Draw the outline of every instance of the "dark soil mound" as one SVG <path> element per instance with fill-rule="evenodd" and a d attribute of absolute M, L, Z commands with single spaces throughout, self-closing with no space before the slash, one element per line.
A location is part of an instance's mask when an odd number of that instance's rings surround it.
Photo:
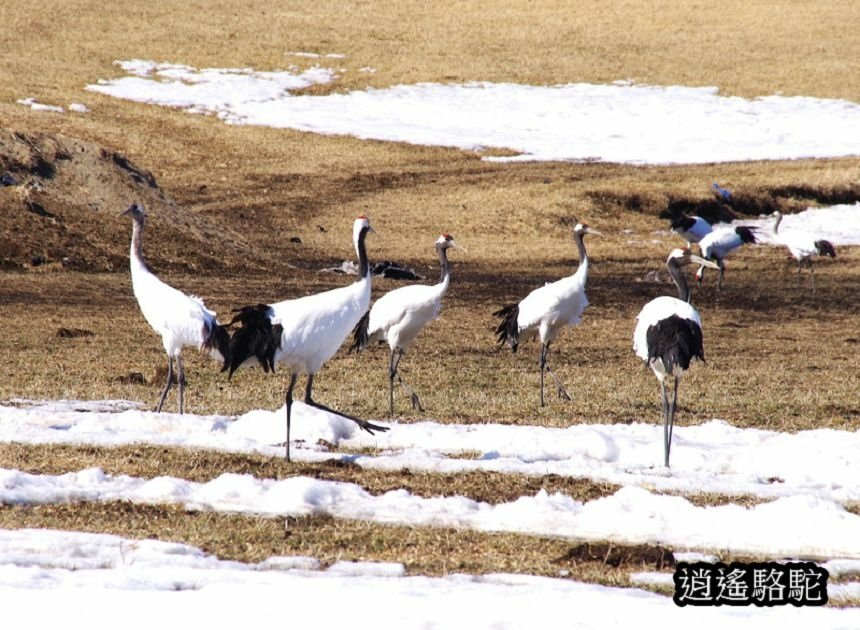
<path fill-rule="evenodd" d="M 144 251 L 155 268 L 184 271 L 236 269 L 255 264 L 251 259 L 252 252 L 242 237 L 205 216 L 181 208 L 159 187 L 154 175 L 119 153 L 91 143 L 61 136 L 0 130 L 0 268 L 14 269 L 39 268 L 46 270 L 61 268 L 89 271 L 112 271 L 127 267 L 131 228 L 130 220 L 116 216 L 134 201 L 144 204 L 149 218 Z"/>

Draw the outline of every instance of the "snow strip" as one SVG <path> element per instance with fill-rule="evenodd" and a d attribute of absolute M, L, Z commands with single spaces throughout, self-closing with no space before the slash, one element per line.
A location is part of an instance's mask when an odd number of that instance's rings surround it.
<path fill-rule="evenodd" d="M 860 610 L 825 608 L 677 608 L 670 598 L 636 589 L 620 589 L 551 578 L 504 574 L 447 576 L 442 578 L 406 577 L 395 566 L 372 563 L 339 563 L 322 572 L 313 558 L 274 558 L 253 565 L 221 560 L 186 545 L 148 540 L 131 540 L 108 535 L 39 530 L 0 531 L 0 590 L 4 620 L 12 627 L 67 627 L 70 620 L 85 620 L 88 630 L 114 630 L 119 622 L 132 628 L 173 627 L 192 623 L 195 627 L 264 627 L 276 619 L 300 627 L 372 627 L 376 629 L 449 628 L 577 628 L 584 630 L 640 627 L 643 619 L 660 619 L 660 628 L 710 630 L 778 627 L 793 630 L 860 627 Z"/>
<path fill-rule="evenodd" d="M 279 481 L 229 473 L 203 484 L 171 477 L 160 477 L 149 480 L 122 475 L 113 477 L 96 468 L 54 476 L 29 474 L 16 470 L 0 469 L 0 504 L 24 505 L 92 501 L 129 501 L 148 504 L 179 504 L 188 509 L 271 516 L 330 515 L 337 518 L 399 525 L 448 527 L 629 544 L 658 544 L 681 550 L 717 550 L 775 558 L 790 557 L 860 559 L 860 518 L 837 504 L 812 495 L 794 496 L 747 508 L 731 505 L 698 507 L 681 497 L 653 494 L 641 488 L 626 487 L 607 497 L 583 503 L 559 493 L 550 494 L 543 490 L 508 503 L 493 505 L 461 497 L 422 498 L 401 489 L 374 496 L 355 484 L 296 477 Z"/>

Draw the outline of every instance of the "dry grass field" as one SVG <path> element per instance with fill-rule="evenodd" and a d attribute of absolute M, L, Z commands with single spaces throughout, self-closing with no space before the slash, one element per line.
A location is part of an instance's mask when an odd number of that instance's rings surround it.
<path fill-rule="evenodd" d="M 224 124 L 213 118 L 117 100 L 83 91 L 84 85 L 119 74 L 113 60 L 138 58 L 194 65 L 272 70 L 303 61 L 285 57 L 290 50 L 345 54 L 343 79 L 313 93 L 419 82 L 502 81 L 542 84 L 628 80 L 652 84 L 717 85 L 727 94 L 751 97 L 776 93 L 860 100 L 860 4 L 851 1 L 603 2 L 285 2 L 208 0 L 195 2 L 47 0 L 36 9 L 27 3 L 6 3 L 0 27 L 0 170 L 26 169 L 43 187 L 26 199 L 18 189 L 0 188 L 0 315 L 4 356 L 0 369 L 0 398 L 124 398 L 154 402 L 161 386 L 164 352 L 134 303 L 127 266 L 130 225 L 115 215 L 135 199 L 144 200 L 152 216 L 144 244 L 150 264 L 167 282 L 199 295 L 223 317 L 235 306 L 308 294 L 349 281 L 317 270 L 351 257 L 352 217 L 367 212 L 378 232 L 367 239 L 371 259 L 398 260 L 432 279 L 438 272 L 431 243 L 448 230 L 469 252 L 452 252 L 453 278 L 441 319 L 424 331 L 403 362 L 404 374 L 421 395 L 428 413 L 417 415 L 398 399 L 398 419 L 539 424 L 658 422 L 660 396 L 653 376 L 631 352 L 635 314 L 652 297 L 674 291 L 667 279 L 648 281 L 679 240 L 668 232 L 664 213 L 671 201 L 713 209 L 710 183 L 717 180 L 736 192 L 738 215 L 860 200 L 860 160 L 846 159 L 643 167 L 590 163 L 491 163 L 464 151 Z M 783 249 L 758 247 L 729 258 L 725 289 L 718 295 L 710 283 L 693 296 L 705 323 L 706 365 L 696 366 L 682 383 L 679 425 L 720 418 L 738 426 L 792 431 L 813 428 L 859 429 L 860 249 L 846 248 L 817 267 L 818 294 L 797 285 L 793 262 Z M 173 508 L 100 506 L 0 507 L 0 527 L 63 527 L 187 541 L 223 557 L 255 560 L 275 553 L 401 561 L 414 573 L 521 571 L 555 576 L 562 565 L 581 579 L 626 585 L 628 569 L 653 564 L 654 549 L 634 549 L 613 565 L 566 542 L 448 530 L 418 530 L 321 519 L 298 520 L 286 536 L 282 522 L 187 512 Z M 187 476 L 193 467 L 206 479 L 229 471 L 276 477 L 298 474 L 349 480 L 377 493 L 400 486 L 425 496 L 460 494 L 493 503 L 546 486 L 585 499 L 614 491 L 587 480 L 427 475 L 272 462 L 257 458 L 141 448 L 101 449 L 0 445 L 0 466 L 47 473 L 97 466 L 114 473 Z M 583 325 L 565 332 L 553 347 L 554 367 L 574 399 L 537 406 L 537 345 L 525 344 L 515 356 L 494 344 L 492 310 L 572 271 L 578 262 L 570 231 L 576 216 L 604 233 L 587 241 L 593 264 Z M 241 370 L 230 382 L 205 358 L 187 352 L 189 411 L 230 414 L 282 404 L 283 379 Z M 319 373 L 317 399 L 360 416 L 386 419 L 386 351 L 347 355 L 345 349 Z M 46 103 L 85 102 L 89 115 L 36 112 L 15 102 L 31 95 Z M 375 283 L 374 296 L 400 284 L 383 279 Z M 36 175 L 43 162 L 53 170 L 51 178 Z"/>

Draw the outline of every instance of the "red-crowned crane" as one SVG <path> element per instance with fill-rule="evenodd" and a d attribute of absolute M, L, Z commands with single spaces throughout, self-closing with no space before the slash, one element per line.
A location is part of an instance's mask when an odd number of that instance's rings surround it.
<path fill-rule="evenodd" d="M 672 221 L 670 229 L 690 244 L 700 242 L 706 235 L 712 232 L 712 225 L 700 216 L 689 216 L 682 213 Z"/>
<path fill-rule="evenodd" d="M 372 434 L 376 431 L 387 431 L 387 427 L 379 426 L 345 413 L 335 411 L 313 400 L 312 393 L 314 377 L 326 361 L 334 355 L 369 307 L 371 291 L 371 275 L 364 241 L 368 232 L 373 230 L 367 217 L 361 216 L 355 220 L 353 228 L 353 242 L 359 261 L 359 279 L 347 286 L 300 298 L 282 301 L 277 303 L 252 305 L 239 309 L 231 324 L 239 322 L 243 325 L 233 333 L 230 344 L 231 359 L 229 369 L 230 377 L 239 367 L 258 364 L 267 372 L 279 364 L 287 365 L 289 380 L 286 390 L 286 460 L 290 462 L 290 429 L 294 387 L 300 373 L 308 374 L 304 402 L 309 405 L 352 420 L 362 429 Z"/>
<path fill-rule="evenodd" d="M 223 363 L 225 369 L 229 363 L 229 336 L 225 329 L 217 322 L 215 313 L 205 307 L 203 301 L 194 296 L 189 296 L 163 282 L 147 268 L 143 254 L 143 235 L 146 218 L 143 206 L 135 202 L 117 216 L 131 216 L 133 223 L 130 257 L 130 267 L 134 294 L 146 321 L 162 338 L 162 343 L 168 358 L 167 380 L 155 411 L 160 412 L 174 379 L 173 362 L 175 357 L 178 369 L 179 413 L 184 413 L 184 389 L 186 384 L 184 366 L 181 356 L 183 346 L 194 346 Z"/>
<path fill-rule="evenodd" d="M 753 244 L 757 242 L 755 228 L 748 226 L 727 227 L 718 227 L 702 238 L 698 243 L 700 248 L 702 257 L 716 262 L 719 270 L 717 289 L 721 290 L 725 267 L 724 258 L 730 253 L 744 244 Z M 700 266 L 696 274 L 697 281 L 701 285 L 704 275 L 704 266 Z"/>
<path fill-rule="evenodd" d="M 441 273 L 440 282 L 434 285 L 413 285 L 401 287 L 388 292 L 376 301 L 370 311 L 363 316 L 353 331 L 354 339 L 351 350 L 361 351 L 371 344 L 387 342 L 390 348 L 389 369 L 389 414 L 394 415 L 394 378 L 409 392 L 413 409 L 424 411 L 417 394 L 407 385 L 398 372 L 400 362 L 407 349 L 424 326 L 439 316 L 443 298 L 449 286 L 450 274 L 447 250 L 458 246 L 451 234 L 443 234 L 434 243 L 440 261 Z"/>
<path fill-rule="evenodd" d="M 602 234 L 585 224 L 576 223 L 573 232 L 580 258 L 580 265 L 574 274 L 535 289 L 517 304 L 508 304 L 492 314 L 503 319 L 495 331 L 500 344 L 507 343 L 515 353 L 521 340 L 525 341 L 539 335 L 541 343 L 539 366 L 540 370 L 540 407 L 545 406 L 544 387 L 545 372 L 549 372 L 556 382 L 559 396 L 567 400 L 572 400 L 563 385 L 546 362 L 551 342 L 556 339 L 565 326 L 574 326 L 580 323 L 582 313 L 588 305 L 585 289 L 589 266 L 589 262 L 583 239 L 585 234 Z"/>
<path fill-rule="evenodd" d="M 668 468 L 679 381 L 684 372 L 688 369 L 693 358 L 704 360 L 702 327 L 699 313 L 690 305 L 690 294 L 682 267 L 694 263 L 718 269 L 716 264 L 691 254 L 689 250 L 679 248 L 671 252 L 666 263 L 670 274 L 678 289 L 679 297 L 663 296 L 651 300 L 639 313 L 633 337 L 633 350 L 653 371 L 660 383 L 664 426 L 664 443 L 665 465 Z M 666 383 L 667 378 L 673 379 L 674 383 L 672 399 L 668 398 Z"/>
<path fill-rule="evenodd" d="M 800 283 L 802 267 L 805 265 L 809 267 L 812 281 L 812 291 L 815 292 L 815 279 L 813 261 L 813 257 L 818 255 L 836 258 L 836 250 L 829 241 L 822 239 L 816 239 L 814 235 L 806 232 L 795 230 L 779 233 L 779 227 L 783 217 L 780 211 L 776 211 L 773 215 L 775 219 L 773 230 L 776 241 L 787 247 L 791 254 L 798 261 L 798 284 Z"/>

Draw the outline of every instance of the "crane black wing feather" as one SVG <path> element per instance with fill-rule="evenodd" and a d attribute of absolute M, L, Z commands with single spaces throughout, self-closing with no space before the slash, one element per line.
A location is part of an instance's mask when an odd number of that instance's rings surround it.
<path fill-rule="evenodd" d="M 271 321 L 272 311 L 268 305 L 262 304 L 257 304 L 233 310 L 236 314 L 227 326 L 240 323 L 241 327 L 234 331 L 230 340 L 229 356 L 230 355 L 228 378 L 248 359 L 254 357 L 263 368 L 265 372 L 274 371 L 274 355 L 279 346 L 283 329 L 280 324 L 273 325 Z"/>
<path fill-rule="evenodd" d="M 348 352 L 350 353 L 354 351 L 358 352 L 367 348 L 368 342 L 368 329 L 370 314 L 369 309 L 358 322 L 353 330 L 353 342 L 350 347 Z"/>
<path fill-rule="evenodd" d="M 646 334 L 646 340 L 648 351 L 648 364 L 660 359 L 667 373 L 673 373 L 677 365 L 683 370 L 687 370 L 693 358 L 704 361 L 702 329 L 697 322 L 676 315 L 672 315 L 659 321 L 648 328 Z"/>
<path fill-rule="evenodd" d="M 508 304 L 493 313 L 493 316 L 502 318 L 501 322 L 496 329 L 495 333 L 499 344 L 507 343 L 511 348 L 513 353 L 517 351 L 519 340 L 518 318 L 519 314 L 519 304 Z"/>

